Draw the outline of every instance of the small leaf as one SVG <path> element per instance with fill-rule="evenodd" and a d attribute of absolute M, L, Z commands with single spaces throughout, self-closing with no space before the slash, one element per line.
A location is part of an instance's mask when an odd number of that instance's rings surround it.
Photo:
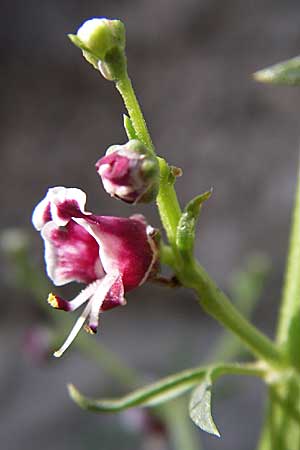
<path fill-rule="evenodd" d="M 129 140 L 136 139 L 138 139 L 138 137 L 133 126 L 131 119 L 125 114 L 123 114 L 123 122 L 126 133 Z"/>
<path fill-rule="evenodd" d="M 191 397 L 189 407 L 189 413 L 191 418 L 196 425 L 204 431 L 214 435 L 220 437 L 220 434 L 213 420 L 211 412 L 211 392 L 212 384 L 211 377 L 208 375 L 205 379 L 194 391 Z"/>
<path fill-rule="evenodd" d="M 296 57 L 276 64 L 267 68 L 258 71 L 253 75 L 255 79 L 260 82 L 268 83 L 272 84 L 293 86 L 300 85 L 300 56 Z"/>
<path fill-rule="evenodd" d="M 189 202 L 186 207 L 182 214 L 177 227 L 176 242 L 177 246 L 183 257 L 190 258 L 192 255 L 194 247 L 195 235 L 195 228 L 197 220 L 198 219 L 203 202 L 209 199 L 212 193 L 212 189 L 196 197 Z"/>

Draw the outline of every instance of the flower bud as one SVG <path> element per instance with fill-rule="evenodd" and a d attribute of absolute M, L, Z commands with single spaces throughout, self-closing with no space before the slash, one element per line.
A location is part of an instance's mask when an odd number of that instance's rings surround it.
<path fill-rule="evenodd" d="M 105 156 L 98 160 L 96 167 L 97 171 L 101 178 L 105 190 L 112 196 L 122 200 L 128 203 L 147 203 L 152 201 L 157 195 L 159 184 L 159 168 L 157 160 L 140 141 L 134 139 L 129 141 L 124 145 L 116 145 L 109 147 Z"/>
<path fill-rule="evenodd" d="M 76 35 L 69 34 L 69 37 L 74 44 L 81 49 L 86 60 L 99 70 L 106 79 L 113 80 L 118 79 L 126 64 L 124 55 L 125 43 L 125 28 L 123 23 L 119 20 L 111 20 L 104 18 L 93 18 L 84 22 L 78 30 Z"/>

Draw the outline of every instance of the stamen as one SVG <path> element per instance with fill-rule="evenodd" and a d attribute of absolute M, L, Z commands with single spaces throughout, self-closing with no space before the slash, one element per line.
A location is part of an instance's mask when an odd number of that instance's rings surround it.
<path fill-rule="evenodd" d="M 71 310 L 70 309 L 69 302 L 64 300 L 60 297 L 52 293 L 50 293 L 47 299 L 48 304 L 54 308 L 57 309 L 67 311 Z"/>
<path fill-rule="evenodd" d="M 92 300 L 90 300 L 84 310 L 80 317 L 77 320 L 66 340 L 59 350 L 57 350 L 54 354 L 55 357 L 61 357 L 62 355 L 74 340 L 82 327 L 88 316 L 90 312 L 92 305 Z"/>
<path fill-rule="evenodd" d="M 84 330 L 89 334 L 93 335 L 97 333 L 97 329 L 90 328 L 92 327 L 87 324 L 84 325 Z"/>
<path fill-rule="evenodd" d="M 101 307 L 108 293 L 117 279 L 120 275 L 117 271 L 116 273 L 108 274 L 102 279 L 102 283 L 99 285 L 96 291 L 91 299 L 92 304 L 91 309 L 88 326 L 89 332 L 95 334 L 97 331 L 99 320 L 99 316 L 101 309 Z"/>
<path fill-rule="evenodd" d="M 54 308 L 66 311 L 74 311 L 89 299 L 95 292 L 100 284 L 102 280 L 100 279 L 95 281 L 90 284 L 84 289 L 71 301 L 67 301 L 58 296 L 54 294 L 50 293 L 47 300 L 50 305 Z"/>

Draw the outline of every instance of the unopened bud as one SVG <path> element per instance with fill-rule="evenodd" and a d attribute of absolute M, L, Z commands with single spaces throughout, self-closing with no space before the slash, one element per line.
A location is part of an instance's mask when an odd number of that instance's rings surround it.
<path fill-rule="evenodd" d="M 147 203 L 153 201 L 157 194 L 159 185 L 159 168 L 157 160 L 140 141 L 134 139 L 129 141 L 124 145 L 115 145 L 110 147 L 107 151 L 105 156 L 100 159 L 96 164 L 97 171 L 101 178 L 105 190 L 112 196 L 122 200 L 128 203 Z"/>
<path fill-rule="evenodd" d="M 121 72 L 123 72 L 126 64 L 124 52 L 125 48 L 125 28 L 123 23 L 119 20 L 111 20 L 104 18 L 93 18 L 84 22 L 78 30 L 76 35 L 69 34 L 69 37 L 74 44 L 81 49 L 86 60 L 93 65 L 96 69 L 100 70 L 103 76 L 110 80 L 114 80 L 118 79 Z"/>

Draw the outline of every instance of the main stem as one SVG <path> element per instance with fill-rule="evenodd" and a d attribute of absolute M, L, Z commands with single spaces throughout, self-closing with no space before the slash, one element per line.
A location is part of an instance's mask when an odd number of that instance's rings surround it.
<path fill-rule="evenodd" d="M 170 169 L 164 160 L 160 159 L 160 165 L 161 177 L 160 190 L 157 199 L 157 204 L 162 222 L 173 250 L 177 268 L 177 275 L 183 284 L 196 290 L 201 304 L 206 311 L 223 325 L 230 330 L 241 339 L 244 344 L 251 350 L 254 355 L 266 361 L 274 367 L 282 367 L 286 365 L 279 349 L 265 336 L 240 314 L 228 299 L 215 284 L 201 267 L 195 262 L 189 265 L 186 261 L 182 261 L 178 255 L 175 241 L 177 226 L 181 212 L 170 173 Z M 138 137 L 155 155 L 155 151 L 142 112 L 135 94 L 130 80 L 127 74 L 115 84 L 123 99 Z"/>
<path fill-rule="evenodd" d="M 298 177 L 293 215 L 289 249 L 282 300 L 279 317 L 277 336 L 277 340 L 288 361 L 293 365 L 299 369 L 300 367 L 299 347 L 300 343 L 300 305 L 299 301 L 300 297 L 300 175 L 298 172 Z M 263 435 L 259 446 L 259 450 L 298 450 L 300 447 L 299 422 L 293 420 L 290 413 L 294 411 L 294 417 L 298 415 L 298 420 L 300 420 L 299 409 L 299 397 L 300 387 L 295 380 L 287 380 L 280 388 L 281 399 L 280 403 L 275 397 L 276 391 L 271 392 L 269 399 L 269 405 L 272 421 L 267 418 L 264 429 Z"/>
<path fill-rule="evenodd" d="M 292 334 L 293 320 L 299 318 L 300 308 L 300 173 L 298 177 L 293 215 L 290 242 L 283 293 L 282 303 L 280 311 L 280 315 L 277 338 L 279 343 L 288 350 L 288 342 L 295 337 L 290 335 Z"/>

